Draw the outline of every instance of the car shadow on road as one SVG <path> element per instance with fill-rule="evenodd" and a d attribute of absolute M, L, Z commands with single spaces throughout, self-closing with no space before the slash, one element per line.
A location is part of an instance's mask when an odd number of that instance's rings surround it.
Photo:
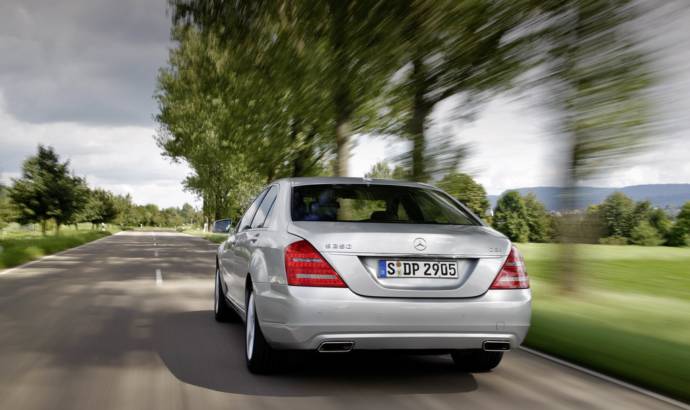
<path fill-rule="evenodd" d="M 419 394 L 467 392 L 477 389 L 477 383 L 471 374 L 459 372 L 454 366 L 449 356 L 421 356 L 389 353 L 364 352 L 343 354 L 300 354 L 280 373 L 268 376 L 259 376 L 249 373 L 244 363 L 244 327 L 238 323 L 221 324 L 214 322 L 211 311 L 192 311 L 167 314 L 157 318 L 154 325 L 154 343 L 160 357 L 174 376 L 183 382 L 217 391 L 240 394 L 268 396 L 327 396 L 357 394 Z"/>

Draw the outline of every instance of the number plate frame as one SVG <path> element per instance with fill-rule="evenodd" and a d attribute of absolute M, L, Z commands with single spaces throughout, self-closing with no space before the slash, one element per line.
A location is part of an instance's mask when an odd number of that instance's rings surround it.
<path fill-rule="evenodd" d="M 377 277 L 381 279 L 417 278 L 434 279 L 457 279 L 459 276 L 459 271 L 457 261 L 421 260 L 378 259 Z"/>

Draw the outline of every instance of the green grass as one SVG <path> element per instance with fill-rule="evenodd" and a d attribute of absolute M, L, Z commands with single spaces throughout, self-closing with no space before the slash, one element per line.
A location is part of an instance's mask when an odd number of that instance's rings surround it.
<path fill-rule="evenodd" d="M 551 244 L 523 244 L 519 246 L 525 257 L 533 288 L 533 315 L 531 329 L 525 344 L 536 349 L 675 397 L 690 402 L 690 289 L 690 249 L 651 247 L 593 245 L 576 245 L 575 249 L 580 259 L 578 267 L 578 291 L 572 295 L 563 294 L 558 287 L 558 246 Z"/>
<path fill-rule="evenodd" d="M 55 253 L 110 235 L 111 232 L 84 230 L 74 230 L 74 228 L 63 228 L 60 235 L 56 236 L 52 233 L 46 236 L 42 236 L 40 232 L 30 231 L 13 231 L 3 233 L 0 239 L 0 269 L 8 268 L 22 264 L 41 257 Z"/>

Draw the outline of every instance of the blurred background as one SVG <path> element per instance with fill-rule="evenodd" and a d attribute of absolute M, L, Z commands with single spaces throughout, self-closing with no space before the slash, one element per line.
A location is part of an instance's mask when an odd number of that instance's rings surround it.
<path fill-rule="evenodd" d="M 487 0 L 303 1 L 267 0 L 132 2 L 71 2 L 57 6 L 33 1 L 0 4 L 0 142 L 0 267 L 7 267 L 123 229 L 176 229 L 220 241 L 224 238 L 207 232 L 214 219 L 236 219 L 262 186 L 276 178 L 327 175 L 413 180 L 437 185 L 461 200 L 489 224 L 517 242 L 526 259 L 534 293 L 533 324 L 526 345 L 686 401 L 690 400 L 690 53 L 690 5 L 686 1 L 572 0 Z"/>

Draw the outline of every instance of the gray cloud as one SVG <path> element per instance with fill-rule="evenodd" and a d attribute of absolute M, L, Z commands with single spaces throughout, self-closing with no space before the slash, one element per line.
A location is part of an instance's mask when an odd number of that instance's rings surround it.
<path fill-rule="evenodd" d="M 0 6 L 0 81 L 8 112 L 20 120 L 35 123 L 66 121 L 94 124 L 119 125 L 150 125 L 156 108 L 152 98 L 157 70 L 166 62 L 170 24 L 165 0 L 140 1 L 136 0 L 74 0 L 67 2 L 50 2 L 32 0 L 19 2 L 3 2 Z"/>

